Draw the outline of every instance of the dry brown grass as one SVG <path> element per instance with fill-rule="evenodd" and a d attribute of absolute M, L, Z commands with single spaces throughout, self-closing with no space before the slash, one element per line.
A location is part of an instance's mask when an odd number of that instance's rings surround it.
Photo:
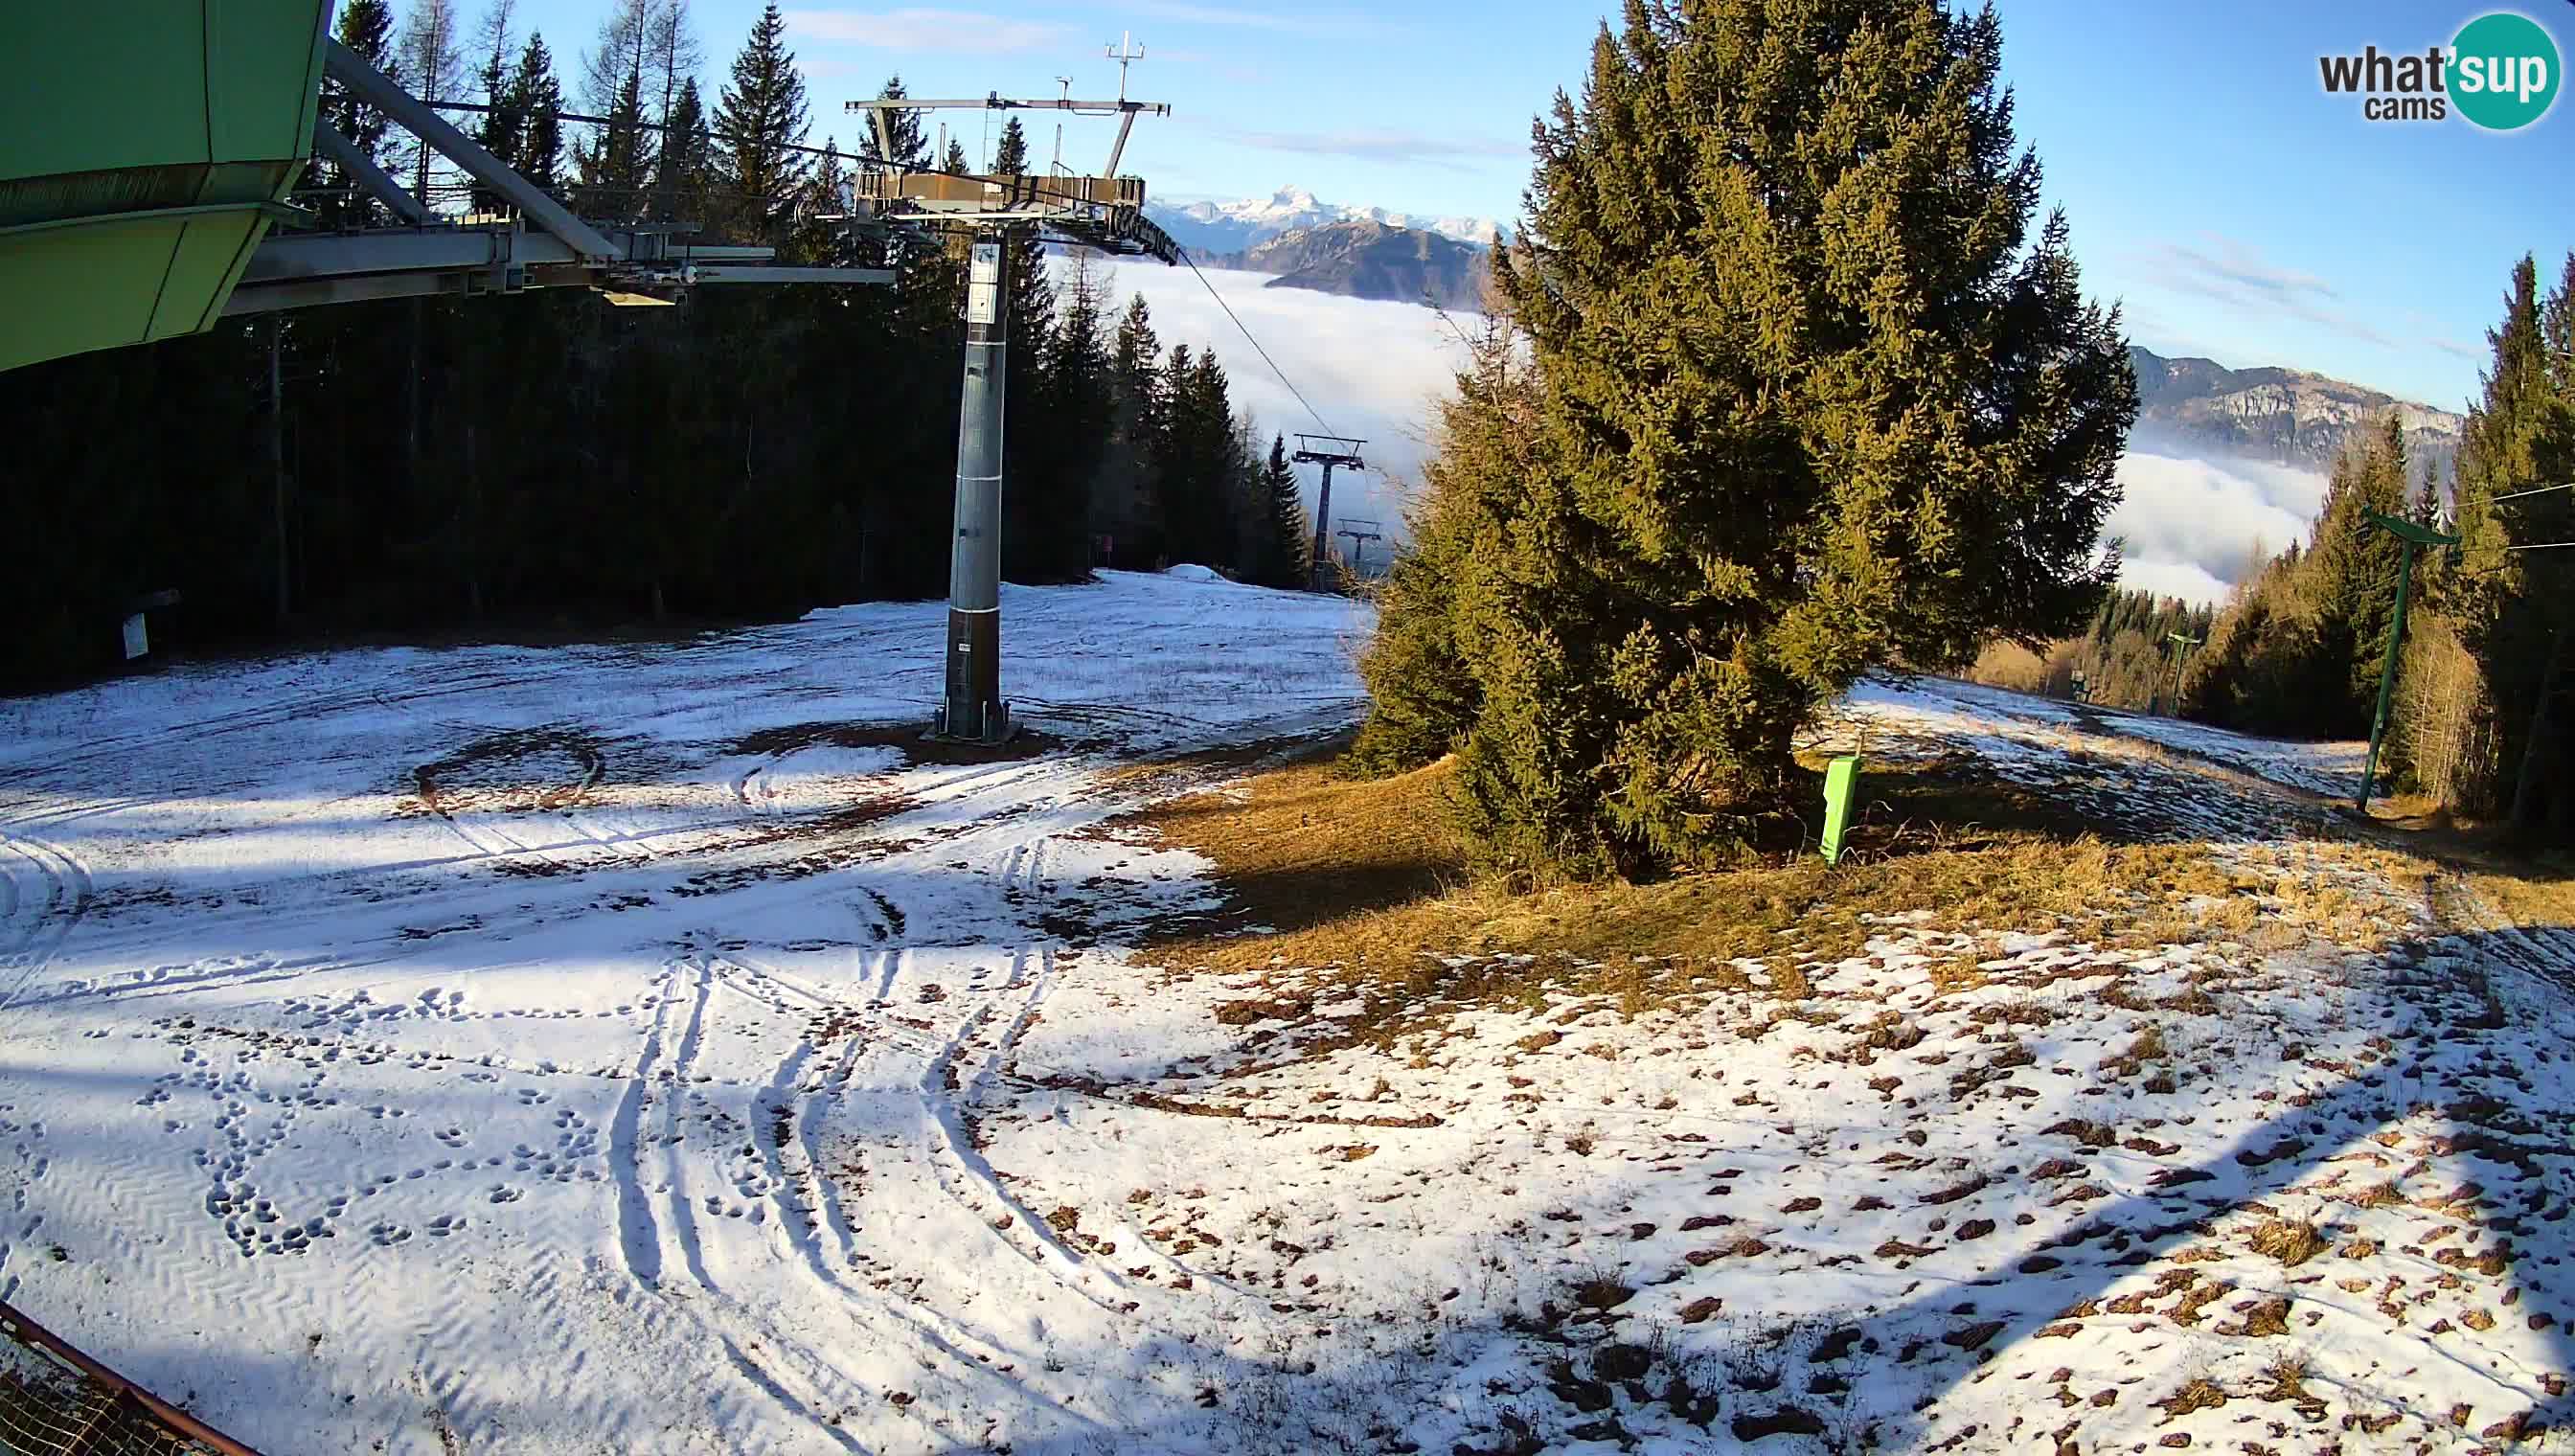
<path fill-rule="evenodd" d="M 2326 1251 L 2329 1245 L 2312 1222 L 2304 1220 L 2271 1219 L 2253 1230 L 2250 1241 L 2255 1252 L 2278 1261 L 2285 1267 L 2295 1267 Z"/>
<path fill-rule="evenodd" d="M 1858 953 L 1886 928 L 1867 919 L 1929 909 L 1944 929 L 2073 927 L 2086 937 L 2125 945 L 2208 936 L 2189 919 L 2140 914 L 2188 898 L 2238 895 L 2243 876 L 2214 862 L 2204 845 L 2110 843 L 2058 806 L 2007 784 L 1968 782 L 1934 772 L 1883 772 L 1864 781 L 1871 810 L 1837 869 L 1793 845 L 1747 855 L 1741 868 L 1679 875 L 1656 882 L 1555 885 L 1522 891 L 1472 877 L 1444 810 L 1445 761 L 1389 780 L 1347 781 L 1319 761 L 1259 774 L 1227 790 L 1180 797 L 1127 818 L 1214 859 L 1233 904 L 1220 920 L 1173 927 L 1155 947 L 1156 959 L 1173 968 L 1249 972 L 1276 966 L 1334 966 L 1402 979 L 1437 975 L 1421 966 L 1424 954 L 1518 954 L 1595 963 L 1588 988 L 1617 997 L 1630 1014 L 1677 994 L 1752 987 L 1740 962 L 1760 962 L 1775 996 L 1803 996 L 1801 956 L 1830 960 Z M 1971 957 L 1947 970 L 1957 989 L 1982 982 Z M 1687 965 L 1638 964 L 1637 957 L 1685 957 Z"/>

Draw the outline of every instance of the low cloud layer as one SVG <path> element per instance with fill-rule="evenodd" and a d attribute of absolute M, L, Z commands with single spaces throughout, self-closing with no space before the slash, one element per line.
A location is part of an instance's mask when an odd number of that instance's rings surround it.
<path fill-rule="evenodd" d="M 1368 474 L 1334 476 L 1333 517 L 1375 519 L 1396 531 L 1406 488 L 1416 482 L 1435 403 L 1449 391 L 1466 354 L 1449 324 L 1417 305 L 1344 299 L 1302 290 L 1269 288 L 1263 275 L 1210 270 L 1205 276 L 1335 432 L 1367 437 Z M 2274 465 L 2132 451 L 2117 470 L 2126 497 L 2107 528 L 2126 542 L 2122 581 L 2129 586 L 2194 601 L 2219 602 L 2247 568 L 2257 544 L 2267 554 L 2303 538 L 2323 496 L 2324 476 Z M 1214 347 L 1226 366 L 1238 407 L 1251 409 L 1263 436 L 1318 427 L 1190 271 L 1128 260 L 1117 265 L 1110 290 L 1120 310 L 1131 293 L 1145 295 L 1164 346 Z M 1318 472 L 1303 469 L 1309 511 Z"/>
<path fill-rule="evenodd" d="M 2251 461 L 2196 459 L 2132 451 L 2121 460 L 2117 474 L 2126 496 L 2109 524 L 2109 534 L 2125 538 L 2124 581 L 2129 585 L 2195 601 L 2218 601 L 2254 562 L 2256 549 L 2267 555 L 2303 539 L 2323 497 L 2327 479 L 2313 472 Z"/>
<path fill-rule="evenodd" d="M 1283 433 L 1324 431 L 1226 315 L 1228 305 L 1336 434 L 1365 438 L 1366 474 L 1334 473 L 1332 516 L 1379 521 L 1389 536 L 1399 532 L 1406 489 L 1416 482 L 1436 401 L 1451 389 L 1466 352 L 1436 313 L 1416 305 L 1347 299 L 1296 289 L 1271 289 L 1265 275 L 1209 269 L 1204 276 L 1225 301 L 1222 307 L 1191 270 L 1129 259 L 1117 264 L 1109 289 L 1115 315 L 1133 293 L 1146 297 L 1161 344 L 1215 349 L 1227 373 L 1237 409 L 1250 409 L 1264 441 Z M 1319 468 L 1299 467 L 1311 512 Z"/>

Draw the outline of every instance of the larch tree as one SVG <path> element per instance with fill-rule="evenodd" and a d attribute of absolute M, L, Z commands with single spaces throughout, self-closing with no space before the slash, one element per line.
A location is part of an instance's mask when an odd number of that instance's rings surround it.
<path fill-rule="evenodd" d="M 456 99 L 464 85 L 463 35 L 461 22 L 452 0 L 413 0 L 396 47 L 401 82 L 416 96 L 427 101 Z M 431 182 L 434 171 L 440 170 L 435 151 L 418 138 L 410 138 L 403 152 L 414 194 L 427 204 L 432 201 Z"/>
<path fill-rule="evenodd" d="M 512 27 L 516 0 L 493 0 L 477 33 L 477 84 L 487 110 L 481 114 L 472 132 L 477 142 L 507 165 L 519 170 L 528 122 L 521 109 L 522 98 L 513 83 L 515 76 Z M 476 212 L 495 212 L 505 205 L 500 195 L 478 180 L 471 188 L 472 206 Z"/>
<path fill-rule="evenodd" d="M 1460 820 L 1488 866 L 1553 875 L 1647 870 L 1723 851 L 1745 814 L 1775 803 L 1791 780 L 1791 741 L 1829 700 L 1879 665 L 1961 666 L 1997 635 L 2037 643 L 2079 628 L 2116 572 L 2101 529 L 2120 496 L 2113 471 L 2138 406 L 2118 315 L 2085 302 L 2062 216 L 2036 227 L 2040 164 L 2014 137 L 1997 18 L 1926 0 L 1628 0 L 1621 25 L 1597 35 L 1583 92 L 1534 127 L 1528 229 L 1493 268 L 1501 305 L 1526 335 L 1541 391 L 1536 430 L 1497 491 L 1478 491 L 1447 590 L 1413 606 L 1452 615 L 1456 689 L 1379 700 L 1472 705 L 1402 735 L 1457 746 Z"/>

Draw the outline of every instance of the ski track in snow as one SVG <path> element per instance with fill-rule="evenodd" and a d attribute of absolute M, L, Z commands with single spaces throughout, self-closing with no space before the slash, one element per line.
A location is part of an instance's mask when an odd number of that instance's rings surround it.
<path fill-rule="evenodd" d="M 1007 592 L 1004 680 L 1046 753 L 942 763 L 871 728 L 919 722 L 938 683 L 939 606 L 867 606 L 670 646 L 357 652 L 173 671 L 0 708 L 0 1295 L 271 1456 L 313 1452 L 1160 1452 L 1834 1449 L 2020 1449 L 2152 1447 L 2176 1432 L 2225 1450 L 2450 1449 L 2514 1410 L 2564 1424 L 2562 1226 L 2575 1176 L 2561 1139 L 2575 944 L 2564 931 L 2434 925 L 2415 887 L 2372 885 L 2321 859 L 2301 871 L 2409 927 L 2391 950 L 2256 955 L 2232 941 L 2109 951 L 2052 928 L 1884 921 L 1856 957 L 1797 960 L 1805 991 L 1783 1001 L 1774 957 L 1730 1000 L 1636 1014 L 1542 982 L 1529 1005 L 1467 1007 L 1391 1050 L 1323 1038 L 1362 1004 L 1299 974 L 1170 980 L 1135 961 L 1132 926 L 1216 904 L 1200 859 L 1107 822 L 1135 801 L 1101 770 L 1137 757 L 1315 735 L 1354 721 L 1363 608 L 1183 579 L 1112 575 L 1098 587 Z M 1954 756 L 2089 809 L 2136 840 L 2210 840 L 2239 856 L 2307 854 L 2321 795 L 2347 792 L 2350 745 L 2281 745 L 1929 680 L 1862 685 L 1830 732 L 1882 763 Z M 2243 1252 L 2267 1209 L 2385 1249 L 2287 1270 Z M 2298 1352 L 2326 1413 L 2254 1399 L 2260 1369 Z M 2147 1028 L 2169 1039 L 2166 1086 L 2116 1062 Z M 2231 1402 L 2172 1415 L 2154 1403 L 2205 1375 Z M 1230 1000 L 1302 995 L 1302 1020 L 1217 1013 Z M 2289 1300 L 2285 1336 L 2245 1332 L 2269 1298 Z M 1651 1380 L 1614 1373 L 1629 1346 L 1660 1350 Z"/>

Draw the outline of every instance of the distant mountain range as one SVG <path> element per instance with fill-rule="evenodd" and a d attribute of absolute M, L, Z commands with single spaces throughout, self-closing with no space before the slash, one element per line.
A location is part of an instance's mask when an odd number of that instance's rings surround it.
<path fill-rule="evenodd" d="M 2167 358 L 2131 345 L 2130 356 L 2139 386 L 2141 408 L 2130 446 L 2143 451 L 2192 456 L 2230 456 L 2327 473 L 2354 432 L 2374 427 L 2392 407 L 2399 412 L 2416 476 L 2436 466 L 2446 477 L 2454 466 L 2465 418 L 2320 375 L 2279 367 L 2231 370 L 2203 358 Z"/>
<path fill-rule="evenodd" d="M 1457 311 L 1478 311 L 1489 270 L 1489 250 L 1458 242 L 1441 234 L 1365 221 L 1346 221 L 1286 231 L 1239 253 L 1191 252 L 1203 266 L 1277 275 L 1267 287 L 1303 289 L 1351 298 L 1424 304 Z"/>
<path fill-rule="evenodd" d="M 1304 188 L 1289 186 L 1265 199 L 1231 202 L 1147 203 L 1146 213 L 1204 266 L 1275 275 L 1269 287 L 1302 289 L 1352 298 L 1429 304 L 1459 312 L 1478 309 L 1490 268 L 1490 249 L 1510 236 L 1501 224 L 1482 218 L 1431 217 L 1320 202 Z M 2170 358 L 2130 346 L 2142 406 L 2130 443 L 2135 450 L 2181 456 L 2245 459 L 2327 473 L 2355 432 L 2375 426 L 2391 408 L 2399 412 L 2417 480 L 2429 469 L 2452 474 L 2465 418 L 2322 375 L 2281 367 L 2229 369 L 2203 357 Z"/>
<path fill-rule="evenodd" d="M 1468 217 L 1438 217 L 1389 211 L 1383 208 L 1325 204 L 1301 187 L 1288 186 L 1266 199 L 1181 204 L 1148 200 L 1145 214 L 1185 247 L 1211 254 L 1243 253 L 1288 232 L 1352 221 L 1430 233 L 1458 242 L 1488 248 L 1507 237 L 1507 230 L 1492 220 Z"/>

